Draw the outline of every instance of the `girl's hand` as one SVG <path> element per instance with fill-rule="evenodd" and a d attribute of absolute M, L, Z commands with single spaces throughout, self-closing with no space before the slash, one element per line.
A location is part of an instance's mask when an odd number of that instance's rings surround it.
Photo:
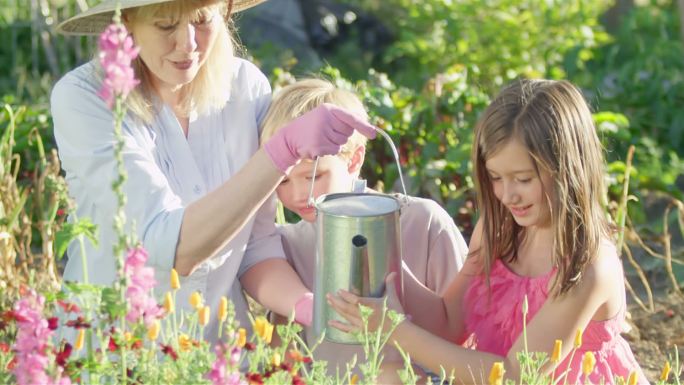
<path fill-rule="evenodd" d="M 359 304 L 372 308 L 372 313 L 368 320 L 367 328 L 369 332 L 375 332 L 382 324 L 386 330 L 392 324 L 386 313 L 384 323 L 382 318 L 383 312 L 383 304 L 386 298 L 388 311 L 392 310 L 403 315 L 404 311 L 397 295 L 395 288 L 395 279 L 396 273 L 393 272 L 388 275 L 385 282 L 386 286 L 385 298 L 360 297 L 345 290 L 340 290 L 337 295 L 327 294 L 327 301 L 330 306 L 348 322 L 346 323 L 335 320 L 330 320 L 329 325 L 345 332 L 350 332 L 363 330 L 363 324 Z"/>

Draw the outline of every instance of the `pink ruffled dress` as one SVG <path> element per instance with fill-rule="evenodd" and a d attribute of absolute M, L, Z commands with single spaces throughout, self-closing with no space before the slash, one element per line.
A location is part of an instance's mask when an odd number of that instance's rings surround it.
<path fill-rule="evenodd" d="M 555 272 L 555 268 L 541 277 L 524 277 L 513 272 L 499 259 L 492 266 L 490 278 L 491 299 L 484 275 L 474 278 L 466 292 L 464 302 L 466 317 L 465 325 L 467 334 L 477 350 L 505 356 L 516 340 L 522 333 L 522 304 L 526 294 L 528 299 L 528 323 L 532 319 L 548 297 L 549 282 Z M 614 318 L 602 321 L 591 321 L 583 332 L 582 345 L 575 353 L 568 376 L 567 384 L 584 383 L 585 378 L 581 371 L 582 358 L 585 352 L 592 351 L 596 358 L 596 367 L 588 379 L 594 384 L 614 384 L 616 375 L 627 379 L 631 371 L 636 371 L 639 377 L 638 384 L 649 384 L 636 361 L 628 344 L 620 334 L 625 311 L 625 305 L 622 309 Z M 556 378 L 568 368 L 569 355 L 558 367 Z"/>

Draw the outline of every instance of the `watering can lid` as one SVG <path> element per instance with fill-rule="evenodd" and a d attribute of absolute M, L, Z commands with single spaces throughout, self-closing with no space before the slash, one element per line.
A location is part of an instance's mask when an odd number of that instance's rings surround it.
<path fill-rule="evenodd" d="M 326 214 L 338 216 L 361 217 L 368 217 L 388 214 L 400 210 L 401 206 L 399 201 L 395 198 L 389 195 L 364 193 L 337 193 L 335 194 L 329 194 L 321 196 L 317 200 L 315 206 L 317 210 Z"/>

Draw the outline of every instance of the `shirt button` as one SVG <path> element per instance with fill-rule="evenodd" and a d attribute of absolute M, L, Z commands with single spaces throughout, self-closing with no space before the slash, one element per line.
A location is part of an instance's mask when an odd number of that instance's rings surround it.
<path fill-rule="evenodd" d="M 201 189 L 199 185 L 195 185 L 194 188 L 194 190 L 195 194 L 199 195 L 201 193 Z"/>

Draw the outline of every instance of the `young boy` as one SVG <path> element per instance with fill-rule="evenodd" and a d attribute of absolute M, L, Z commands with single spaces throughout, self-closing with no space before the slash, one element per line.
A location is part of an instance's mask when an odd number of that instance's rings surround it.
<path fill-rule="evenodd" d="M 442 293 L 462 266 L 467 254 L 466 243 L 448 213 L 434 201 L 408 196 L 408 204 L 402 207 L 400 219 L 402 234 L 402 246 L 404 262 L 416 278 L 434 292 Z M 283 206 L 303 218 L 300 222 L 279 227 L 286 256 L 305 285 L 313 292 L 316 251 L 315 209 L 307 205 L 312 180 L 313 160 L 304 160 L 296 165 L 276 189 L 277 195 Z M 262 142 L 271 137 L 279 127 L 308 111 L 324 103 L 335 105 L 363 117 L 367 115 L 362 103 L 353 93 L 336 87 L 328 81 L 317 79 L 305 79 L 286 87 L 276 94 L 263 124 Z M 356 131 L 338 154 L 319 158 L 316 172 L 313 192 L 314 198 L 326 194 L 352 191 L 353 185 L 358 178 L 364 160 L 366 138 Z M 329 374 L 345 374 L 346 366 L 356 354 L 358 362 L 365 362 L 365 356 L 361 346 L 341 344 L 324 341 L 314 352 L 315 359 L 327 361 Z M 391 353 L 386 349 L 385 360 L 402 360 L 396 351 Z M 404 195 L 397 194 L 397 198 L 404 202 Z M 364 192 L 374 192 L 368 188 Z M 312 344 L 317 341 L 306 341 Z"/>

